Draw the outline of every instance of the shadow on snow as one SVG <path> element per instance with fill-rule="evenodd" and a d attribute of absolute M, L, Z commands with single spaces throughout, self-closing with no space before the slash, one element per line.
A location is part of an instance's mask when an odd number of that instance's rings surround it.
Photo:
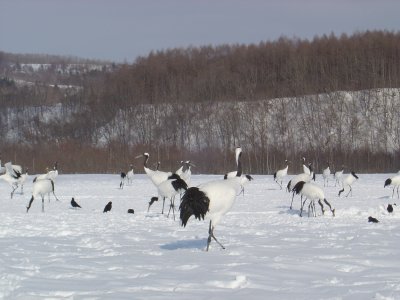
<path fill-rule="evenodd" d="M 188 249 L 197 249 L 202 250 L 206 247 L 207 243 L 207 239 L 202 239 L 196 240 L 190 239 L 192 240 L 181 240 L 166 244 L 160 246 L 161 249 L 168 250 Z"/>

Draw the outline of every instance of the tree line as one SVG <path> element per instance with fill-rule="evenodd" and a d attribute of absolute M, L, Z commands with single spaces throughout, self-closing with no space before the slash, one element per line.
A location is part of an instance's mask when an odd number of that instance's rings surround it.
<path fill-rule="evenodd" d="M 373 31 L 337 36 L 333 35 L 317 37 L 310 41 L 283 37 L 275 41 L 262 42 L 257 45 L 228 45 L 156 51 L 129 64 L 119 65 L 110 72 L 100 70 L 94 73 L 73 74 L 74 80 L 82 89 L 61 89 L 37 80 L 33 86 L 19 86 L 9 77 L 0 80 L 0 134 L 5 137 L 0 146 L 2 156 L 19 161 L 38 172 L 57 160 L 64 172 L 116 172 L 127 169 L 131 162 L 141 171 L 141 163 L 132 158 L 145 151 L 151 154 L 151 160 L 162 162 L 161 168 L 172 170 L 178 167 L 180 160 L 192 159 L 198 166 L 197 173 L 220 173 L 233 170 L 232 153 L 234 147 L 240 145 L 244 150 L 246 171 L 250 173 L 272 173 L 282 166 L 286 158 L 293 162 L 292 172 L 300 171 L 300 158 L 304 156 L 314 163 L 317 172 L 329 162 L 336 168 L 344 167 L 364 172 L 387 172 L 399 169 L 400 137 L 399 90 L 400 33 L 396 32 Z"/>

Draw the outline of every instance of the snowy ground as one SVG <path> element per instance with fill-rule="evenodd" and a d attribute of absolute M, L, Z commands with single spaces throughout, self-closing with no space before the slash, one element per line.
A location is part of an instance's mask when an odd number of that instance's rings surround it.
<path fill-rule="evenodd" d="M 384 182 L 391 174 L 360 174 L 360 179 L 353 185 L 353 196 L 337 198 L 338 187 L 325 188 L 327 198 L 336 208 L 336 218 L 328 212 L 315 218 L 298 217 L 299 200 L 295 201 L 295 209 L 289 210 L 289 194 L 279 189 L 270 176 L 254 176 L 255 180 L 246 186 L 245 195 L 238 196 L 232 210 L 216 228 L 215 234 L 227 249 L 225 251 L 213 242 L 209 252 L 204 252 L 209 222 L 190 219 L 187 228 L 181 227 L 179 221 L 160 214 L 162 204 L 156 202 L 147 214 L 147 207 L 150 197 L 155 195 L 155 189 L 145 175 L 136 175 L 133 184 L 119 190 L 119 175 L 59 175 L 56 181 L 56 194 L 61 202 L 45 200 L 45 212 L 41 213 L 41 200 L 35 200 L 28 215 L 25 208 L 30 198 L 32 176 L 26 185 L 24 195 L 16 194 L 11 201 L 9 194 L 10 188 L 4 181 L 0 181 L 0 299 L 246 299 L 346 299 L 400 299 L 400 205 L 393 214 L 386 213 L 386 205 L 400 200 L 390 198 L 392 189 L 383 188 Z M 192 177 L 192 186 L 221 176 L 198 175 Z M 70 202 L 72 195 L 83 208 L 79 210 L 71 209 Z M 107 214 L 102 212 L 108 201 L 113 201 L 113 210 Z M 381 220 L 378 224 L 368 223 L 367 218 L 371 215 Z M 126 214 L 129 208 L 135 209 L 135 214 Z M 322 180 L 320 175 L 316 181 L 321 184 Z"/>

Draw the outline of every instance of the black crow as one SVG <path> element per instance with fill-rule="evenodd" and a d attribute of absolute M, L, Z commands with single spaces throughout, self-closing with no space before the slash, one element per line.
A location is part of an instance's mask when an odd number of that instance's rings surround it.
<path fill-rule="evenodd" d="M 388 212 L 391 213 L 393 212 L 393 206 L 390 204 L 388 204 L 387 209 Z"/>
<path fill-rule="evenodd" d="M 109 202 L 108 203 L 105 207 L 103 211 L 103 213 L 105 213 L 111 211 L 112 206 L 112 202 L 111 201 Z"/>
<path fill-rule="evenodd" d="M 76 202 L 74 198 L 72 198 L 71 202 L 71 206 L 75 208 L 79 207 L 80 208 L 82 207 Z"/>
<path fill-rule="evenodd" d="M 368 222 L 378 223 L 379 221 L 375 218 L 371 216 L 368 217 Z"/>
<path fill-rule="evenodd" d="M 152 197 L 149 203 L 148 210 L 149 211 L 151 205 L 156 201 L 158 201 L 158 197 Z"/>

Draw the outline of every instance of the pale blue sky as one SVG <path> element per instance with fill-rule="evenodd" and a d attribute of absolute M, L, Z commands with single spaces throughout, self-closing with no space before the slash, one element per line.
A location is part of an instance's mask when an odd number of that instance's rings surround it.
<path fill-rule="evenodd" d="M 351 34 L 357 31 L 372 30 L 376 29 L 394 31 L 400 30 L 400 0 L 270 0 L 149 0 L 0 0 L 0 50 L 15 53 L 37 53 L 78 56 L 84 58 L 104 59 L 119 62 L 125 61 L 132 62 L 138 55 L 146 55 L 152 50 L 158 50 L 179 47 L 241 43 L 247 44 L 276 39 L 283 35 L 289 37 L 312 38 L 316 35 L 329 34 L 333 32 L 338 35 L 345 33 Z"/>

